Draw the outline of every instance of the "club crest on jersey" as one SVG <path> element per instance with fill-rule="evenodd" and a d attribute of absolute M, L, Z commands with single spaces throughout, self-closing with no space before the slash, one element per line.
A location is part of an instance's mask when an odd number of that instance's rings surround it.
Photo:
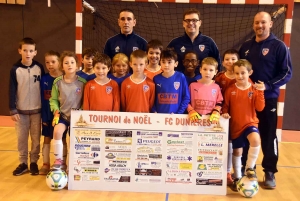
<path fill-rule="evenodd" d="M 111 86 L 107 86 L 106 89 L 106 93 L 109 94 L 112 92 L 112 87 Z"/>
<path fill-rule="evenodd" d="M 138 50 L 140 48 L 136 47 L 133 47 L 133 51 Z"/>
<path fill-rule="evenodd" d="M 149 86 L 147 85 L 143 85 L 143 91 L 146 92 L 149 90 Z"/>
<path fill-rule="evenodd" d="M 91 90 L 95 90 L 95 86 L 91 86 L 90 88 Z"/>
<path fill-rule="evenodd" d="M 177 91 L 178 90 L 180 86 L 180 82 L 174 82 L 174 87 Z"/>
<path fill-rule="evenodd" d="M 81 93 L 81 88 L 79 87 L 77 88 L 76 89 L 76 93 L 79 94 Z"/>
<path fill-rule="evenodd" d="M 180 48 L 181 52 L 185 52 L 186 48 L 183 46 Z"/>
<path fill-rule="evenodd" d="M 249 51 L 248 49 L 245 53 L 245 56 L 247 56 L 249 52 Z"/>
<path fill-rule="evenodd" d="M 248 92 L 248 96 L 251 100 L 252 99 L 253 93 L 254 92 Z"/>
<path fill-rule="evenodd" d="M 236 95 L 236 93 L 237 92 L 233 91 L 232 90 L 231 95 Z"/>
<path fill-rule="evenodd" d="M 269 50 L 269 48 L 263 48 L 262 51 L 262 53 L 264 56 L 268 54 Z"/>
<path fill-rule="evenodd" d="M 215 97 L 217 92 L 217 90 L 216 89 L 212 89 L 212 96 Z"/>
<path fill-rule="evenodd" d="M 120 50 L 119 46 L 118 45 L 115 49 L 115 52 L 119 52 Z"/>
<path fill-rule="evenodd" d="M 204 51 L 205 47 L 205 45 L 199 45 L 199 49 L 202 53 Z"/>

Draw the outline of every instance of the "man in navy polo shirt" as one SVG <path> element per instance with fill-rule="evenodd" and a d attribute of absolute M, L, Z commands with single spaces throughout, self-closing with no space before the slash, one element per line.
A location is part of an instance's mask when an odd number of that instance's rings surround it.
<path fill-rule="evenodd" d="M 183 15 L 183 26 L 185 30 L 184 35 L 173 39 L 168 45 L 168 47 L 173 47 L 178 55 L 178 59 L 179 63 L 176 69 L 178 71 L 184 72 L 184 68 L 183 63 L 184 55 L 187 50 L 192 50 L 196 51 L 198 58 L 200 64 L 205 57 L 211 57 L 215 58 L 218 63 L 218 71 L 221 72 L 221 63 L 219 51 L 216 44 L 213 39 L 207 36 L 202 34 L 199 30 L 202 22 L 200 19 L 200 13 L 196 8 L 192 8 L 185 11 Z M 199 74 L 199 65 L 195 70 L 195 74 Z"/>
<path fill-rule="evenodd" d="M 104 53 L 108 55 L 111 59 L 118 53 L 124 53 L 129 58 L 130 54 L 135 50 L 140 49 L 146 51 L 147 43 L 147 41 L 143 38 L 133 32 L 133 28 L 136 24 L 136 19 L 135 19 L 133 11 L 129 9 L 122 9 L 119 14 L 118 23 L 118 24 L 120 28 L 120 33 L 112 37 L 107 40 L 104 49 Z"/>

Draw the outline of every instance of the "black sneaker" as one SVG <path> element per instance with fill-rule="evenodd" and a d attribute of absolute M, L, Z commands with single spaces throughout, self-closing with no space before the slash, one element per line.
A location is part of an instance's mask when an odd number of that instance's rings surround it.
<path fill-rule="evenodd" d="M 236 192 L 238 191 L 237 188 L 237 182 L 240 180 L 237 178 L 235 179 L 234 179 L 231 189 Z"/>
<path fill-rule="evenodd" d="M 27 172 L 28 170 L 28 165 L 24 163 L 20 164 L 19 165 L 13 172 L 13 175 L 16 176 L 22 175 L 23 174 Z"/>
<path fill-rule="evenodd" d="M 31 163 L 30 166 L 30 174 L 33 175 L 39 175 L 39 172 L 37 163 Z"/>
<path fill-rule="evenodd" d="M 246 173 L 247 178 L 252 181 L 257 181 L 257 178 L 255 170 L 252 168 L 247 168 Z"/>
<path fill-rule="evenodd" d="M 265 172 L 264 180 L 263 185 L 264 188 L 269 189 L 275 189 L 276 187 L 276 182 L 275 177 L 273 172 Z"/>

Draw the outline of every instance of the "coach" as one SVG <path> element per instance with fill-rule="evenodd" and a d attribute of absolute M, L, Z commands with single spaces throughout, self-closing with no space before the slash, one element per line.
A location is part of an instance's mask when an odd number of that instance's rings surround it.
<path fill-rule="evenodd" d="M 173 39 L 168 45 L 168 47 L 173 47 L 178 55 L 178 59 L 179 63 L 176 69 L 178 71 L 184 72 L 183 61 L 184 54 L 188 50 L 192 50 L 196 51 L 200 64 L 203 59 L 207 57 L 211 57 L 215 58 L 218 63 L 218 71 L 222 70 L 221 69 L 221 64 L 219 51 L 216 44 L 213 39 L 209 37 L 202 34 L 199 30 L 202 22 L 200 19 L 200 11 L 194 8 L 185 11 L 183 15 L 183 26 L 185 30 L 184 35 Z M 199 74 L 199 66 L 195 70 L 195 74 Z"/>
<path fill-rule="evenodd" d="M 287 83 L 291 79 L 292 73 L 291 59 L 289 51 L 285 44 L 269 31 L 273 24 L 270 14 L 266 12 L 259 12 L 254 16 L 253 28 L 255 35 L 253 38 L 243 43 L 239 51 L 240 57 L 242 59 L 246 59 L 251 62 L 253 69 L 253 73 L 250 77 L 254 83 L 259 81 L 263 81 L 266 89 L 264 93 L 265 99 L 265 107 L 263 111 L 257 113 L 259 121 L 259 129 L 261 137 L 261 145 L 263 153 L 263 157 L 262 166 L 265 173 L 263 187 L 272 189 L 276 187 L 276 182 L 274 174 L 277 172 L 278 152 L 278 142 L 276 134 L 277 120 L 277 107 L 279 92 L 279 87 Z M 243 164 L 245 161 L 243 156 L 243 158 Z"/>
<path fill-rule="evenodd" d="M 120 28 L 120 33 L 112 37 L 107 40 L 104 49 L 104 53 L 108 55 L 111 59 L 112 58 L 118 53 L 123 53 L 129 57 L 131 53 L 135 50 L 140 49 L 146 51 L 147 41 L 143 38 L 133 32 L 133 28 L 136 24 L 136 20 L 133 11 L 129 9 L 122 9 L 119 14 L 118 23 L 118 24 Z"/>

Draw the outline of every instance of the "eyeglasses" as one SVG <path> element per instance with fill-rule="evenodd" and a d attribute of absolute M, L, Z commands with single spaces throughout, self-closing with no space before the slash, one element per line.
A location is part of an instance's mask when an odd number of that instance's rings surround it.
<path fill-rule="evenodd" d="M 186 66 L 187 65 L 190 63 L 194 64 L 195 66 L 197 63 L 199 61 L 194 59 L 190 60 L 187 59 L 183 60 L 183 62 Z"/>
<path fill-rule="evenodd" d="M 183 21 L 189 24 L 191 22 L 195 24 L 197 22 L 201 20 L 195 19 L 184 19 Z"/>

